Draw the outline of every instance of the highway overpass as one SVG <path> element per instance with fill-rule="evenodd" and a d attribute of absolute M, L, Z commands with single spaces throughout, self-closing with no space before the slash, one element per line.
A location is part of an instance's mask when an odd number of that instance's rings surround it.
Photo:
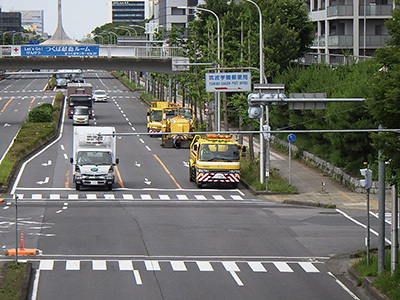
<path fill-rule="evenodd" d="M 95 45 L 83 45 L 78 46 L 74 45 L 56 45 L 52 46 L 30 45 L 6 45 L 0 46 L 0 69 L 6 70 L 29 69 L 89 69 L 114 70 L 123 70 L 172 74 L 177 74 L 188 69 L 188 58 L 183 57 L 183 49 L 174 47 L 146 46 Z"/>

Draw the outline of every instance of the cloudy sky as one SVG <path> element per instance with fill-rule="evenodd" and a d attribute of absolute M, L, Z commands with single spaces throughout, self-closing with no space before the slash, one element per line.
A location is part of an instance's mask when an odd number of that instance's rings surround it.
<path fill-rule="evenodd" d="M 111 0 L 62 0 L 62 20 L 64 29 L 69 37 L 75 39 L 81 39 L 97 27 L 109 22 L 111 22 Z M 51 35 L 53 34 L 57 26 L 58 6 L 58 0 L 0 0 L 0 5 L 4 13 L 13 10 L 44 10 L 44 31 Z"/>

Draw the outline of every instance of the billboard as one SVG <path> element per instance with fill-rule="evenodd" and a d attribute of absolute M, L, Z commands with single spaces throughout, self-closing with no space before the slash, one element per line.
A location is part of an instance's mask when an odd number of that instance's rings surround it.
<path fill-rule="evenodd" d="M 30 46 L 20 46 L 19 55 L 24 56 L 99 56 L 99 46 L 74 45 L 50 45 L 46 46 L 36 45 L 32 45 Z"/>

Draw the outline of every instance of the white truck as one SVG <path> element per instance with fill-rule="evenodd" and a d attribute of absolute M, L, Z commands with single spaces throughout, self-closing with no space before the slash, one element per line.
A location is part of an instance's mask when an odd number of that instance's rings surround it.
<path fill-rule="evenodd" d="M 70 161 L 73 166 L 73 183 L 75 183 L 76 190 L 80 190 L 84 186 L 94 187 L 103 186 L 108 190 L 112 190 L 113 185 L 115 181 L 115 170 L 116 166 L 119 162 L 119 160 L 116 156 L 116 142 L 115 127 L 100 127 L 94 126 L 92 127 L 75 127 L 73 135 L 73 155 L 70 159 Z"/>

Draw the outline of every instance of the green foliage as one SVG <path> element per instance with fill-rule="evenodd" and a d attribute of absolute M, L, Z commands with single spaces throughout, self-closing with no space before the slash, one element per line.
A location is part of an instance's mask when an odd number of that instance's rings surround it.
<path fill-rule="evenodd" d="M 45 103 L 41 105 L 36 107 L 30 111 L 28 117 L 28 121 L 32 123 L 47 122 L 51 122 L 53 117 L 53 107 L 50 103 Z"/>
<path fill-rule="evenodd" d="M 26 267 L 26 263 L 11 263 L 4 265 L 6 266 L 5 275 L 2 279 L 0 291 L 0 300 L 16 300 L 20 299 L 21 293 L 21 287 L 24 279 L 24 275 Z"/>

